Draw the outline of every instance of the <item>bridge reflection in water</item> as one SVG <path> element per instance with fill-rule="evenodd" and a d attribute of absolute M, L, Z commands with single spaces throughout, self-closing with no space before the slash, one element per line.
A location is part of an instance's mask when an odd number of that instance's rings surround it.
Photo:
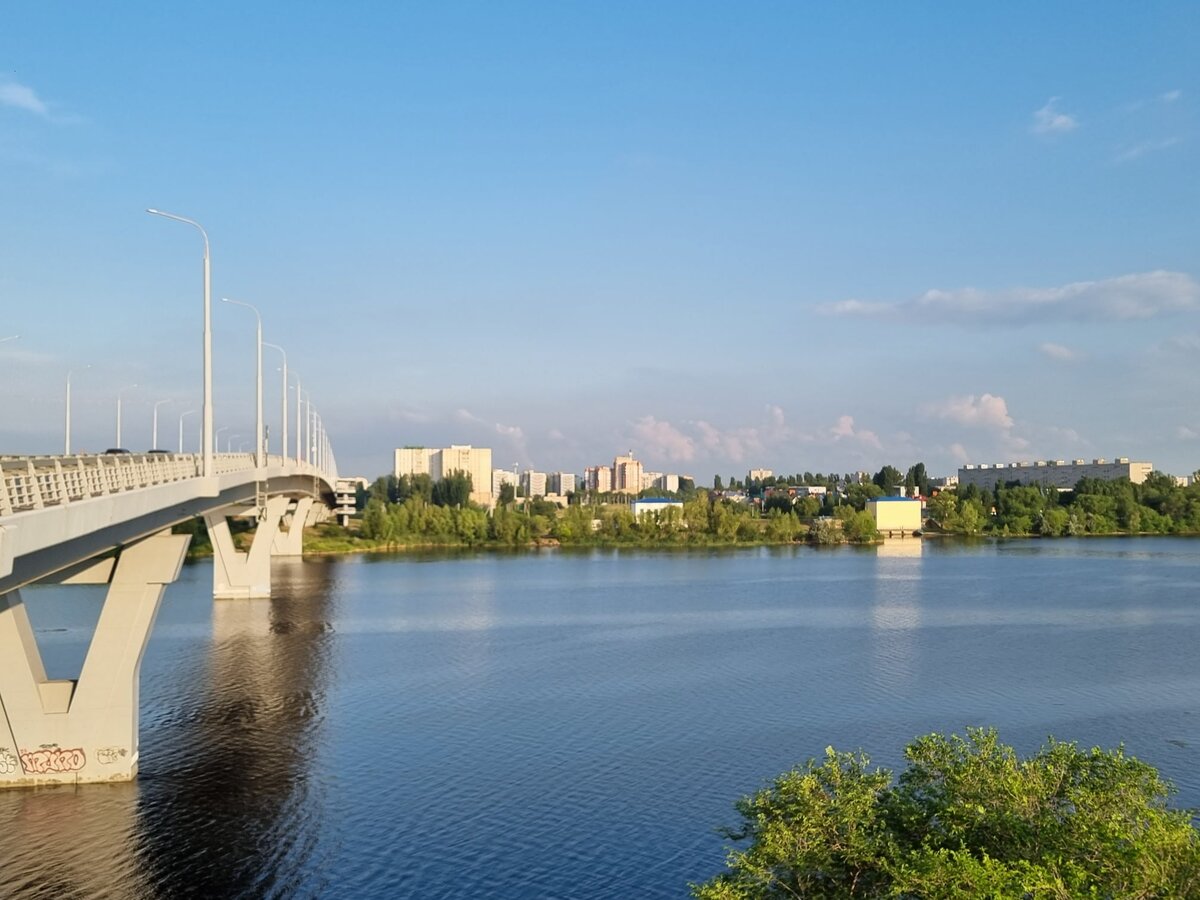
<path fill-rule="evenodd" d="M 273 564 L 273 597 L 212 602 L 205 581 L 209 565 L 189 566 L 167 600 L 143 667 L 143 763 L 138 781 L 0 792 L 0 894 L 23 897 L 103 897 L 107 898 L 277 896 L 321 893 L 322 884 L 288 884 L 279 873 L 321 872 L 320 859 L 338 852 L 325 830 L 311 828 L 312 817 L 320 817 L 327 782 L 312 775 L 325 718 L 331 637 L 330 584 L 336 561 L 288 559 Z M 91 616 L 74 591 L 48 587 L 27 598 L 36 627 L 46 637 L 67 639 L 47 642 L 48 666 L 79 652 Z M 206 604 L 211 610 L 211 641 L 197 640 L 197 618 Z M 48 607 L 76 597 L 68 618 Z M 294 865 L 297 856 L 310 860 L 304 867 Z"/>

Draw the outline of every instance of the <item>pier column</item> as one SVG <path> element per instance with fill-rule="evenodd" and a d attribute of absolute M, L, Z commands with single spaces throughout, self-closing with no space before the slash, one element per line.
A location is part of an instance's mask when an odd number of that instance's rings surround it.
<path fill-rule="evenodd" d="M 235 548 L 226 515 L 232 512 L 237 515 L 257 515 L 258 507 L 233 507 L 204 515 L 205 521 L 214 551 L 213 580 L 213 598 L 270 597 L 270 569 L 271 551 L 279 532 L 280 523 L 289 502 L 288 498 L 281 496 L 267 499 L 264 513 L 258 521 L 249 552 L 243 553 Z"/>
<path fill-rule="evenodd" d="M 0 597 L 0 788 L 35 784 L 128 781 L 136 776 L 139 755 L 138 714 L 140 664 L 166 585 L 176 581 L 191 537 L 163 532 L 124 548 L 114 564 L 108 559 L 64 583 L 109 583 L 109 589 L 78 680 L 49 680 L 19 590 Z"/>
<path fill-rule="evenodd" d="M 272 546 L 272 554 L 276 556 L 301 556 L 303 551 L 303 532 L 308 520 L 314 500 L 306 497 L 298 499 L 289 514 L 284 517 L 285 530 L 278 531 Z"/>

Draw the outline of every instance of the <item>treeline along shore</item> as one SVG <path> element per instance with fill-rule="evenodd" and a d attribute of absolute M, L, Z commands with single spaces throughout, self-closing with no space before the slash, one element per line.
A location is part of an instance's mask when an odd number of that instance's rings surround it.
<path fill-rule="evenodd" d="M 1141 485 L 1122 480 L 1081 479 L 1071 491 L 1011 483 L 983 490 L 973 486 L 938 490 L 930 487 L 920 463 L 905 474 L 886 466 L 872 478 L 849 482 L 845 477 L 806 473 L 781 479 L 730 479 L 709 489 L 691 487 L 677 493 L 645 492 L 677 501 L 678 505 L 634 516 L 629 496 L 574 494 L 565 508 L 540 498 L 518 498 L 508 491 L 491 511 L 469 502 L 471 481 L 460 473 L 435 483 L 426 476 L 383 476 L 359 495 L 359 514 L 345 527 L 329 522 L 317 526 L 305 537 L 305 553 L 367 552 L 439 547 L 516 548 L 535 546 L 594 547 L 618 546 L 685 547 L 751 545 L 873 543 L 881 538 L 866 504 L 900 485 L 926 498 L 923 532 L 927 535 L 1062 537 L 1092 535 L 1200 535 L 1200 483 L 1180 486 L 1172 476 L 1154 472 Z M 204 556 L 212 551 L 199 521 L 181 527 L 194 534 L 192 556 Z M 825 488 L 824 496 L 791 495 L 778 487 L 790 483 Z"/>

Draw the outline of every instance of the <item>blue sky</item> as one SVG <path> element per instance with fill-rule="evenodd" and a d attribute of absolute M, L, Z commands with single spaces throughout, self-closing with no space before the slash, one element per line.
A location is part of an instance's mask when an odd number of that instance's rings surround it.
<path fill-rule="evenodd" d="M 201 244 L 194 230 L 144 214 L 152 206 L 200 220 L 213 240 L 213 293 L 257 304 L 267 340 L 283 345 L 327 424 L 342 471 L 381 475 L 399 444 L 492 446 L 496 465 L 578 470 L 631 449 L 652 469 L 690 473 L 704 481 L 762 466 L 782 471 L 844 471 L 923 462 L 936 474 L 966 462 L 1129 455 L 1178 474 L 1200 469 L 1200 3 L 978 4 L 622 3 L 10 4 L 0 37 L 0 336 L 21 335 L 0 345 L 0 439 L 6 452 L 61 452 L 64 379 L 73 367 L 73 445 L 96 451 L 113 443 L 116 394 L 124 385 L 123 443 L 149 446 L 152 402 L 160 399 L 160 443 L 175 445 L 179 413 L 199 405 Z M 247 443 L 253 428 L 253 316 L 214 302 L 216 422 Z M 267 416 L 278 421 L 276 354 L 267 354 Z"/>

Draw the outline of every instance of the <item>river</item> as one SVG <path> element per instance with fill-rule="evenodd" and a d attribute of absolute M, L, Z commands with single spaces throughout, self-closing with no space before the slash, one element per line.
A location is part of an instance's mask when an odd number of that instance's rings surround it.
<path fill-rule="evenodd" d="M 967 544 L 931 541 L 864 549 L 794 548 L 680 552 L 609 551 L 318 558 L 276 562 L 272 600 L 212 601 L 210 565 L 190 564 L 166 595 L 141 671 L 141 770 L 137 783 L 0 792 L 0 896 L 26 898 L 241 897 L 588 898 L 677 897 L 721 869 L 726 845 L 715 829 L 735 823 L 734 799 L 827 747 L 867 750 L 876 762 L 896 767 L 904 744 L 919 733 L 991 724 L 1024 753 L 1049 736 L 1110 747 L 1122 742 L 1180 787 L 1179 804 L 1200 807 L 1200 540 L 1116 538 Z M 94 587 L 23 590 L 51 677 L 75 676 L 103 595 Z"/>

